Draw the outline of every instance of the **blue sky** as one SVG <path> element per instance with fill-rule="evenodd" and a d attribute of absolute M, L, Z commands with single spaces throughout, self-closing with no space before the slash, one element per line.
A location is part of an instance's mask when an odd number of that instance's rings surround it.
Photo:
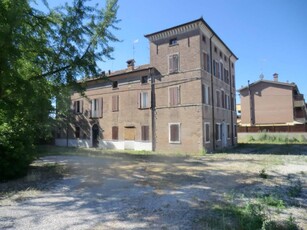
<path fill-rule="evenodd" d="M 134 57 L 136 65 L 149 64 L 149 44 L 144 35 L 194 20 L 202 17 L 236 55 L 239 59 L 236 64 L 236 88 L 247 85 L 248 79 L 252 82 L 258 80 L 260 73 L 264 74 L 265 79 L 272 80 L 275 72 L 279 73 L 279 80 L 283 82 L 295 82 L 298 86 L 300 91 L 307 97 L 307 55 L 307 0 L 197 0 L 118 0 L 119 7 L 118 18 L 122 21 L 117 25 L 121 30 L 113 32 L 122 42 L 113 44 L 115 51 L 113 55 L 114 59 L 100 64 L 102 70 L 116 70 L 126 68 L 126 61 Z M 102 6 L 104 5 L 104 1 L 93 0 Z M 51 3 L 55 4 L 62 1 L 57 1 Z"/>

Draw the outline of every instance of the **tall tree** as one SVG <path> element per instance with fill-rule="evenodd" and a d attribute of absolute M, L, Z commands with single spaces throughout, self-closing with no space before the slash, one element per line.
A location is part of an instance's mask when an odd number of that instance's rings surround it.
<path fill-rule="evenodd" d="M 104 8 L 99 9 L 98 5 L 90 5 L 90 1 L 75 0 L 71 3 L 51 9 L 46 0 L 42 0 L 47 10 L 41 11 L 36 8 L 36 2 L 28 0 L 21 1 L 7 0 L 0 0 L 0 128 L 0 180 L 15 177 L 24 174 L 28 166 L 33 160 L 35 156 L 34 146 L 35 140 L 39 137 L 46 136 L 52 108 L 51 99 L 61 94 L 62 89 L 77 87 L 82 91 L 81 85 L 77 84 L 77 80 L 84 76 L 97 76 L 99 70 L 97 62 L 111 58 L 113 48 L 109 43 L 119 41 L 110 31 L 117 28 L 117 0 L 106 0 Z"/>

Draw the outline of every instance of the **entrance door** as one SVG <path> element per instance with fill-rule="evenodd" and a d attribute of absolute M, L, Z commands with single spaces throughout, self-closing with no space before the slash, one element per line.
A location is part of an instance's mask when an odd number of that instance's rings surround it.
<path fill-rule="evenodd" d="M 99 143 L 98 139 L 99 137 L 99 126 L 96 124 L 94 124 L 92 128 L 92 147 L 98 147 Z"/>

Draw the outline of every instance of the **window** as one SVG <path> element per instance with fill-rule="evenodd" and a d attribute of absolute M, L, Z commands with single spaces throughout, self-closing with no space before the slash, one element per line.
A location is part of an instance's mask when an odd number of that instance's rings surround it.
<path fill-rule="evenodd" d="M 221 127 L 222 127 L 220 123 L 216 123 L 216 134 L 215 132 L 216 136 L 216 140 L 218 141 L 221 140 Z"/>
<path fill-rule="evenodd" d="M 75 114 L 78 114 L 83 113 L 83 100 L 76 100 L 78 101 L 74 101 L 73 104 L 73 109 Z"/>
<path fill-rule="evenodd" d="M 204 84 L 202 86 L 202 95 L 203 103 L 209 105 L 210 103 L 210 87 Z"/>
<path fill-rule="evenodd" d="M 223 76 L 223 72 L 224 68 L 223 67 L 223 63 L 220 62 L 219 65 L 219 77 L 223 82 L 224 77 Z"/>
<path fill-rule="evenodd" d="M 89 115 L 93 118 L 99 118 L 103 116 L 103 98 L 97 98 L 99 99 L 95 99 L 91 100 L 91 115 Z"/>
<path fill-rule="evenodd" d="M 217 47 L 215 45 L 214 50 L 214 52 L 217 53 Z"/>
<path fill-rule="evenodd" d="M 224 68 L 224 80 L 228 85 L 229 83 L 229 79 L 228 70 Z"/>
<path fill-rule="evenodd" d="M 215 61 L 215 68 L 216 70 L 215 71 L 216 75 L 214 75 L 218 78 L 220 78 L 219 64 L 218 61 Z"/>
<path fill-rule="evenodd" d="M 169 143 L 180 143 L 180 124 L 178 123 L 173 123 L 169 124 Z"/>
<path fill-rule="evenodd" d="M 113 89 L 118 88 L 118 81 L 113 81 L 112 83 L 112 87 Z"/>
<path fill-rule="evenodd" d="M 144 141 L 149 141 L 149 126 L 141 126 L 141 140 Z"/>
<path fill-rule="evenodd" d="M 216 93 L 216 106 L 219 107 L 220 107 L 220 99 L 221 101 L 220 96 L 220 91 L 217 90 Z"/>
<path fill-rule="evenodd" d="M 225 94 L 223 90 L 222 89 L 221 94 L 222 108 L 225 108 Z"/>
<path fill-rule="evenodd" d="M 230 109 L 230 96 L 226 94 L 225 97 L 226 95 L 225 102 L 225 107 L 226 109 Z"/>
<path fill-rule="evenodd" d="M 222 59 L 223 55 L 221 51 L 220 50 L 219 54 Z"/>
<path fill-rule="evenodd" d="M 202 40 L 205 44 L 206 43 L 206 39 L 205 35 L 202 35 Z"/>
<path fill-rule="evenodd" d="M 177 43 L 177 38 L 174 38 L 169 40 L 169 44 L 170 46 L 178 44 Z"/>
<path fill-rule="evenodd" d="M 174 87 L 170 87 L 169 90 L 169 105 L 171 106 L 175 106 L 180 104 L 180 86 L 176 86 Z"/>
<path fill-rule="evenodd" d="M 119 96 L 117 95 L 113 95 L 112 98 L 112 111 L 114 112 L 119 111 Z"/>
<path fill-rule="evenodd" d="M 169 71 L 170 75 L 172 73 L 178 73 L 179 69 L 179 54 L 172 54 L 174 55 L 169 55 Z"/>
<path fill-rule="evenodd" d="M 205 143 L 210 143 L 210 123 L 205 122 L 204 125 L 204 129 L 205 133 L 204 138 L 205 136 Z"/>
<path fill-rule="evenodd" d="M 141 79 L 141 84 L 145 84 L 148 83 L 148 76 L 142 76 Z"/>
<path fill-rule="evenodd" d="M 147 92 L 142 92 L 140 93 L 139 102 L 139 108 L 148 108 L 150 107 L 149 104 L 150 106 L 149 101 L 149 93 Z"/>
<path fill-rule="evenodd" d="M 210 72 L 210 59 L 208 54 L 204 53 L 203 54 L 203 59 L 204 63 L 203 66 L 204 70 L 207 70 L 205 71 Z"/>
<path fill-rule="evenodd" d="M 113 126 L 112 129 L 112 140 L 118 140 L 118 126 Z"/>
<path fill-rule="evenodd" d="M 231 125 L 227 124 L 227 138 L 230 139 L 231 129 L 230 131 L 230 126 Z"/>
<path fill-rule="evenodd" d="M 76 126 L 75 129 L 75 138 L 80 138 L 80 127 Z"/>

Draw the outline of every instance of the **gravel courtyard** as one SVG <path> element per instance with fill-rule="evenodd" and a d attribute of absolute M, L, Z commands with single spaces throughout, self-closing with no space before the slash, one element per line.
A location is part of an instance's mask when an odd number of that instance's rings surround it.
<path fill-rule="evenodd" d="M 293 181 L 300 180 L 301 186 L 300 195 L 290 199 L 296 205 L 289 205 L 279 213 L 278 218 L 292 214 L 301 228 L 307 229 L 307 191 L 305 178 L 307 174 L 307 156 L 298 155 L 294 156 L 255 155 L 235 154 L 210 154 L 200 157 L 178 157 L 154 155 L 136 155 L 121 153 L 102 153 L 98 156 L 86 156 L 60 155 L 43 157 L 33 164 L 34 168 L 44 166 L 54 169 L 56 176 L 52 176 L 48 173 L 30 173 L 26 178 L 6 183 L 0 183 L 0 229 L 147 229 L 206 229 L 203 220 L 207 215 L 214 204 L 223 202 L 231 196 L 232 202 L 240 202 L 249 199 L 256 193 L 261 194 L 273 192 L 283 194 Z M 269 178 L 265 179 L 259 177 L 259 172 L 264 169 Z"/>

